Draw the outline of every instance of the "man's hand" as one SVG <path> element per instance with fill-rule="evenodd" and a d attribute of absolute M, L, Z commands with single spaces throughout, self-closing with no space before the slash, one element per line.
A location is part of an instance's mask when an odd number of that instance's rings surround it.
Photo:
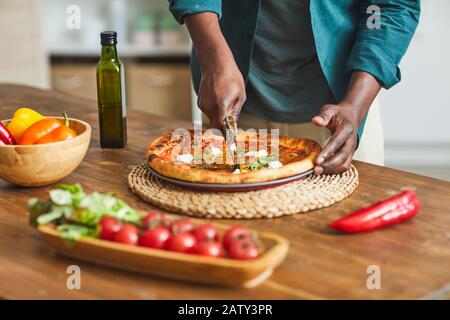
<path fill-rule="evenodd" d="M 381 85 L 376 78 L 365 72 L 357 71 L 352 74 L 351 82 L 348 87 L 345 99 L 340 103 L 336 105 L 326 105 L 322 107 L 320 114 L 311 120 L 316 125 L 322 127 L 327 127 L 331 133 L 331 138 L 318 156 L 315 161 L 316 166 L 314 169 L 314 174 L 321 174 L 324 172 L 334 174 L 340 173 L 346 171 L 350 166 L 357 143 L 357 135 L 358 129 L 381 88 Z"/>
<path fill-rule="evenodd" d="M 198 106 L 207 116 L 210 120 L 212 126 L 218 129 L 222 129 L 224 119 L 229 115 L 233 116 L 236 123 L 243 105 L 246 99 L 244 79 L 235 62 L 218 61 L 202 72 L 198 101 Z"/>
<path fill-rule="evenodd" d="M 320 114 L 312 119 L 314 124 L 321 127 L 327 127 L 331 133 L 331 138 L 316 159 L 316 166 L 314 169 L 315 174 L 321 174 L 324 172 L 335 174 L 346 171 L 350 166 L 357 143 L 358 122 L 357 109 L 351 105 L 344 103 L 336 105 L 326 105 L 322 107 Z"/>
<path fill-rule="evenodd" d="M 198 106 L 208 117 L 213 127 L 218 129 L 222 129 L 223 120 L 230 114 L 235 118 L 236 124 L 242 106 L 246 99 L 244 82 L 243 77 L 237 66 L 232 53 L 221 31 L 216 13 L 205 12 L 188 16 L 184 19 L 192 39 L 199 62 L 202 75 L 199 91 L 198 102 Z"/>

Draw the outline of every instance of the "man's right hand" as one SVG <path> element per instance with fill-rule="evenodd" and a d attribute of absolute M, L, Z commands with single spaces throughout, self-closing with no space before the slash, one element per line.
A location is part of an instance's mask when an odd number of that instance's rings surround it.
<path fill-rule="evenodd" d="M 241 108 L 244 103 L 246 98 L 244 81 L 242 75 L 234 62 L 229 65 L 222 65 L 219 61 L 209 70 L 205 70 L 202 74 L 198 99 L 198 107 L 206 114 L 214 128 L 222 129 L 223 121 L 228 115 L 232 115 L 237 122 Z"/>
<path fill-rule="evenodd" d="M 217 14 L 206 12 L 185 17 L 184 19 L 190 33 L 200 65 L 202 75 L 200 85 L 198 99 L 198 106 L 208 117 L 212 126 L 218 129 L 222 129 L 223 121 L 228 115 L 232 115 L 236 119 L 236 124 L 241 109 L 246 99 L 244 79 L 241 73 L 237 66 L 231 51 L 222 34 L 218 21 Z"/>

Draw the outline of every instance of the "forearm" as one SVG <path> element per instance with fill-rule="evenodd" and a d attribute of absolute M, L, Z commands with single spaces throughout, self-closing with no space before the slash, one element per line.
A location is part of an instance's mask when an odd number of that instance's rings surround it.
<path fill-rule="evenodd" d="M 209 118 L 212 126 L 218 129 L 223 129 L 223 120 L 229 115 L 233 115 L 236 122 L 242 106 L 246 99 L 245 92 L 245 85 L 243 77 L 235 61 L 232 53 L 221 31 L 217 14 L 208 12 L 203 12 L 184 17 L 184 19 L 192 39 L 201 70 L 202 75 L 199 88 L 198 101 L 198 106 Z"/>
<path fill-rule="evenodd" d="M 207 12 L 186 16 L 184 20 L 190 34 L 202 71 L 203 72 L 209 68 L 212 67 L 218 63 L 234 62 L 233 56 L 220 28 L 217 15 L 215 13 Z"/>
<path fill-rule="evenodd" d="M 355 71 L 352 75 L 351 80 L 348 86 L 346 94 L 342 104 L 351 106 L 351 108 L 356 109 L 356 119 L 358 127 L 361 124 L 369 109 L 381 89 L 381 85 L 376 78 L 367 72 Z"/>
<path fill-rule="evenodd" d="M 407 49 L 417 27 L 420 14 L 420 0 L 363 0 L 361 4 L 362 9 L 359 30 L 355 39 L 352 51 L 347 63 L 347 71 L 358 70 L 365 71 L 376 77 L 380 82 L 384 88 L 389 89 L 401 81 L 401 75 L 398 66 Z M 375 11 L 365 10 L 371 8 L 373 5 L 381 10 L 379 17 L 381 25 L 381 29 L 376 28 L 368 28 L 368 21 L 375 13 Z"/>

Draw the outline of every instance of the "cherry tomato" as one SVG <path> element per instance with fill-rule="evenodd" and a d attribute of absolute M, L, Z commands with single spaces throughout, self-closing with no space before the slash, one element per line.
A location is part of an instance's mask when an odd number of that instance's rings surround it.
<path fill-rule="evenodd" d="M 251 241 L 252 237 L 251 231 L 245 228 L 238 226 L 234 226 L 226 231 L 223 238 L 223 244 L 224 248 L 228 251 L 230 247 L 231 243 L 237 240 L 250 239 Z"/>
<path fill-rule="evenodd" d="M 117 242 L 130 245 L 137 245 L 138 241 L 138 229 L 135 225 L 131 224 L 123 224 L 119 231 L 117 233 L 114 239 L 115 242 Z"/>
<path fill-rule="evenodd" d="M 240 240 L 236 240 L 231 243 L 228 252 L 229 257 L 232 259 L 244 260 L 255 259 L 259 254 L 259 250 L 256 244 L 249 239 L 244 239 Z"/>
<path fill-rule="evenodd" d="M 175 235 L 171 238 L 169 246 L 169 250 L 177 252 L 190 253 L 195 253 L 196 249 L 197 241 L 195 237 L 190 233 L 184 232 L 185 233 L 180 233 Z"/>
<path fill-rule="evenodd" d="M 99 222 L 100 228 L 100 238 L 106 240 L 113 241 L 117 233 L 120 229 L 121 228 L 121 224 L 115 217 L 109 216 L 103 216 Z"/>
<path fill-rule="evenodd" d="M 191 220 L 192 219 L 181 219 L 183 220 L 179 220 L 172 223 L 171 227 L 173 234 L 178 234 L 188 232 L 192 232 L 194 229 L 194 225 Z"/>
<path fill-rule="evenodd" d="M 164 215 L 161 212 L 157 211 L 151 211 L 141 220 L 142 228 L 147 229 L 145 228 L 150 228 L 158 226 L 163 223 L 164 219 Z"/>
<path fill-rule="evenodd" d="M 224 251 L 222 245 L 218 242 L 202 242 L 198 244 L 196 249 L 196 253 L 200 255 L 212 257 L 222 257 Z"/>
<path fill-rule="evenodd" d="M 139 245 L 141 246 L 158 249 L 167 249 L 169 245 L 171 234 L 170 230 L 164 227 L 155 227 L 157 228 L 150 229 L 144 232 L 139 239 Z"/>
<path fill-rule="evenodd" d="M 218 232 L 217 228 L 209 224 L 203 224 L 196 228 L 194 232 L 194 236 L 196 237 L 198 241 L 202 242 L 203 241 L 217 241 L 218 239 Z"/>

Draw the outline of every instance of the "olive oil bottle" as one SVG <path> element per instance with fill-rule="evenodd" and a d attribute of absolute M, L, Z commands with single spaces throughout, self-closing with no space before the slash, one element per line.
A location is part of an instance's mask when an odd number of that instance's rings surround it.
<path fill-rule="evenodd" d="M 126 116 L 125 79 L 124 67 L 118 57 L 116 45 L 117 43 L 117 33 L 113 31 L 106 31 L 101 33 L 101 58 L 97 66 L 97 87 L 100 137 L 100 143 L 102 148 L 123 148 L 126 144 L 127 137 Z"/>

